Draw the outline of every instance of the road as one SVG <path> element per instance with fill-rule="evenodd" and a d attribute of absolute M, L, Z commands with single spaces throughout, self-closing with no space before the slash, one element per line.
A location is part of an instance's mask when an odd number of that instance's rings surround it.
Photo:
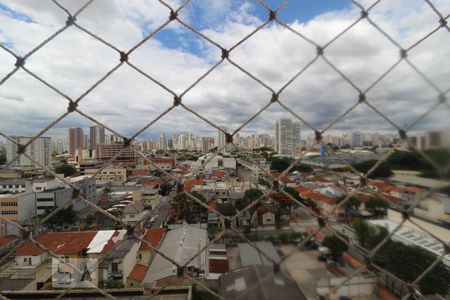
<path fill-rule="evenodd" d="M 151 227 L 163 227 L 169 213 L 170 209 L 169 200 L 168 200 L 170 196 L 168 197 L 162 197 L 160 201 L 160 205 L 153 211 L 152 212 L 152 216 L 155 216 L 155 219 Z"/>

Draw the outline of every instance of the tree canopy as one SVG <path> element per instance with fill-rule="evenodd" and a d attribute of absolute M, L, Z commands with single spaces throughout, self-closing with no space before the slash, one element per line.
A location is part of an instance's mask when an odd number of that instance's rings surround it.
<path fill-rule="evenodd" d="M 55 214 L 46 221 L 45 224 L 50 225 L 57 226 L 61 226 L 65 224 L 74 224 L 77 220 L 77 215 L 75 211 L 74 212 L 73 207 L 74 206 L 70 205 L 66 208 L 62 209 Z M 47 208 L 45 211 L 45 216 L 49 215 L 54 209 L 55 208 Z"/>
<path fill-rule="evenodd" d="M 338 237 L 336 235 L 332 235 L 332 236 L 326 236 L 322 244 L 322 245 L 330 249 L 331 252 L 334 258 L 338 258 L 341 257 L 342 253 L 348 250 L 348 245 Z"/>
<path fill-rule="evenodd" d="M 436 255 L 420 247 L 416 246 L 406 245 L 402 243 L 390 240 L 378 250 L 373 258 L 374 263 L 390 272 L 399 278 L 407 282 L 412 282 L 424 272 L 436 259 Z M 422 294 L 429 295 L 439 294 L 444 296 L 450 292 L 450 272 L 441 262 L 419 282 L 419 287 Z M 384 227 L 378 226 L 373 226 L 362 220 L 355 220 L 352 224 L 357 236 L 360 245 L 370 250 L 377 246 L 388 235 L 388 231 Z"/>
<path fill-rule="evenodd" d="M 74 175 L 77 171 L 74 167 L 64 162 L 55 167 L 54 171 L 58 174 L 64 174 L 65 177 Z"/>

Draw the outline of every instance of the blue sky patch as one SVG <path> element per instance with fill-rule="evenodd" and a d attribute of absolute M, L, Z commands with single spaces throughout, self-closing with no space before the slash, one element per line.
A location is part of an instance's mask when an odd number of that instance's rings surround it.
<path fill-rule="evenodd" d="M 28 23 L 36 23 L 35 21 L 28 16 L 22 13 L 16 11 L 3 4 L 0 4 L 0 14 L 2 14 L 15 19 Z"/>

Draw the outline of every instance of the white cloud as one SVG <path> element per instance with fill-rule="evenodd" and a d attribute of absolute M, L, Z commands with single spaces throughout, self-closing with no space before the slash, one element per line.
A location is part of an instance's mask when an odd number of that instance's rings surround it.
<path fill-rule="evenodd" d="M 76 98 L 91 85 L 119 62 L 119 54 L 76 28 L 71 27 L 29 58 L 26 63 L 27 67 L 71 97 Z M 81 101 L 78 108 L 126 135 L 131 135 L 173 104 L 173 96 L 127 66 L 122 67 Z M 269 101 L 271 93 L 226 61 L 183 97 L 184 103 L 215 123 L 224 124 L 235 129 Z M 277 91 L 315 56 L 316 48 L 281 26 L 269 25 L 231 52 L 229 57 Z M 130 61 L 177 93 L 183 91 L 220 59 L 220 50 L 205 41 L 182 35 L 186 44 L 182 47 L 169 46 L 157 35 L 130 55 Z M 358 93 L 329 66 L 320 59 L 283 91 L 280 99 L 314 126 L 325 127 L 357 101 Z M 0 87 L 0 98 L 3 105 L 0 115 L 0 130 L 7 134 L 35 134 L 66 110 L 67 101 L 24 72 L 20 70 Z M 156 1 L 135 1 L 129 2 L 95 1 L 78 18 L 77 22 L 122 50 L 127 50 L 141 40 L 143 36 L 167 20 L 169 10 Z M 361 88 L 365 89 L 399 58 L 399 50 L 364 19 L 326 49 L 324 55 Z M 400 126 L 411 123 L 437 101 L 437 93 L 403 61 L 397 68 L 367 94 L 371 103 Z M 66 17 L 56 6 L 38 1 L 8 1 L 7 6 L 30 17 L 34 22 L 27 22 L 0 14 L 0 42 L 12 46 L 13 51 L 23 55 L 62 26 Z M 406 6 L 399 1 L 383 1 L 371 11 L 370 17 L 406 48 L 437 26 L 438 18 L 426 4 Z M 250 4 L 233 5 L 226 1 L 212 5 L 208 13 L 220 14 L 219 22 L 206 22 L 201 32 L 228 49 L 264 21 L 251 14 Z M 450 68 L 444 63 L 450 61 L 450 34 L 442 29 L 410 52 L 409 57 L 442 91 L 449 88 Z M 321 15 L 306 23 L 294 22 L 290 26 L 322 46 L 359 17 L 359 9 L 353 8 Z M 211 133 L 216 130 L 178 106 L 145 133 L 155 135 L 160 131 L 177 132 Z M 385 130 L 393 128 L 363 104 L 333 128 L 344 130 Z M 245 128 L 246 132 L 265 131 L 272 133 L 275 118 L 290 115 L 274 103 L 268 110 Z M 421 128 L 450 127 L 447 105 L 426 119 Z M 64 134 L 68 126 L 86 126 L 90 123 L 76 114 L 56 125 L 55 134 Z M 0 49 L 0 78 L 13 69 L 14 59 Z M 197 18 L 201 13 L 205 19 L 212 20 L 203 12 L 195 12 L 195 5 L 187 8 L 182 18 L 188 22 L 200 22 Z M 73 13 L 81 6 L 80 2 L 68 1 L 62 2 Z M 183 33 L 181 26 L 174 23 L 167 34 L 178 36 Z M 437 4 L 444 13 L 450 11 L 450 4 L 440 0 Z M 201 52 L 195 53 L 186 52 L 190 44 L 194 42 Z M 182 2 L 173 1 L 174 8 Z"/>

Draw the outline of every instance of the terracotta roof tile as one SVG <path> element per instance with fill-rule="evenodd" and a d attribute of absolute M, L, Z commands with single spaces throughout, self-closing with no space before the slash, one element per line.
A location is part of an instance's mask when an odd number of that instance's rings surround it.
<path fill-rule="evenodd" d="M 184 184 L 184 189 L 188 192 L 190 193 L 195 185 L 204 185 L 204 183 L 203 179 L 193 179 L 186 181 Z"/>
<path fill-rule="evenodd" d="M 142 282 L 145 277 L 145 276 L 149 269 L 149 267 L 144 265 L 138 264 L 136 264 L 131 272 L 128 276 L 128 279 L 136 280 L 137 281 Z"/>
<path fill-rule="evenodd" d="M 313 200 L 317 201 L 324 202 L 331 205 L 336 205 L 336 200 L 323 194 L 314 192 L 310 194 L 307 196 Z"/>
<path fill-rule="evenodd" d="M 49 232 L 42 235 L 35 239 L 42 245 L 56 254 L 72 255 L 70 254 L 79 254 L 83 250 L 87 248 L 94 237 L 97 233 L 97 231 L 78 231 L 76 232 Z M 22 256 L 31 255 L 33 256 L 42 254 L 44 251 L 36 245 L 30 241 L 28 241 L 23 245 L 16 250 L 16 256 Z"/>
<path fill-rule="evenodd" d="M 165 228 L 148 228 L 145 233 L 142 239 L 148 242 L 150 245 L 155 246 L 159 244 L 163 237 L 165 232 Z M 145 243 L 141 242 L 140 246 L 139 251 L 149 250 L 151 248 Z"/>
<path fill-rule="evenodd" d="M 5 236 L 0 238 L 0 249 L 10 244 L 19 239 L 19 237 L 18 236 L 8 235 L 10 236 Z"/>

